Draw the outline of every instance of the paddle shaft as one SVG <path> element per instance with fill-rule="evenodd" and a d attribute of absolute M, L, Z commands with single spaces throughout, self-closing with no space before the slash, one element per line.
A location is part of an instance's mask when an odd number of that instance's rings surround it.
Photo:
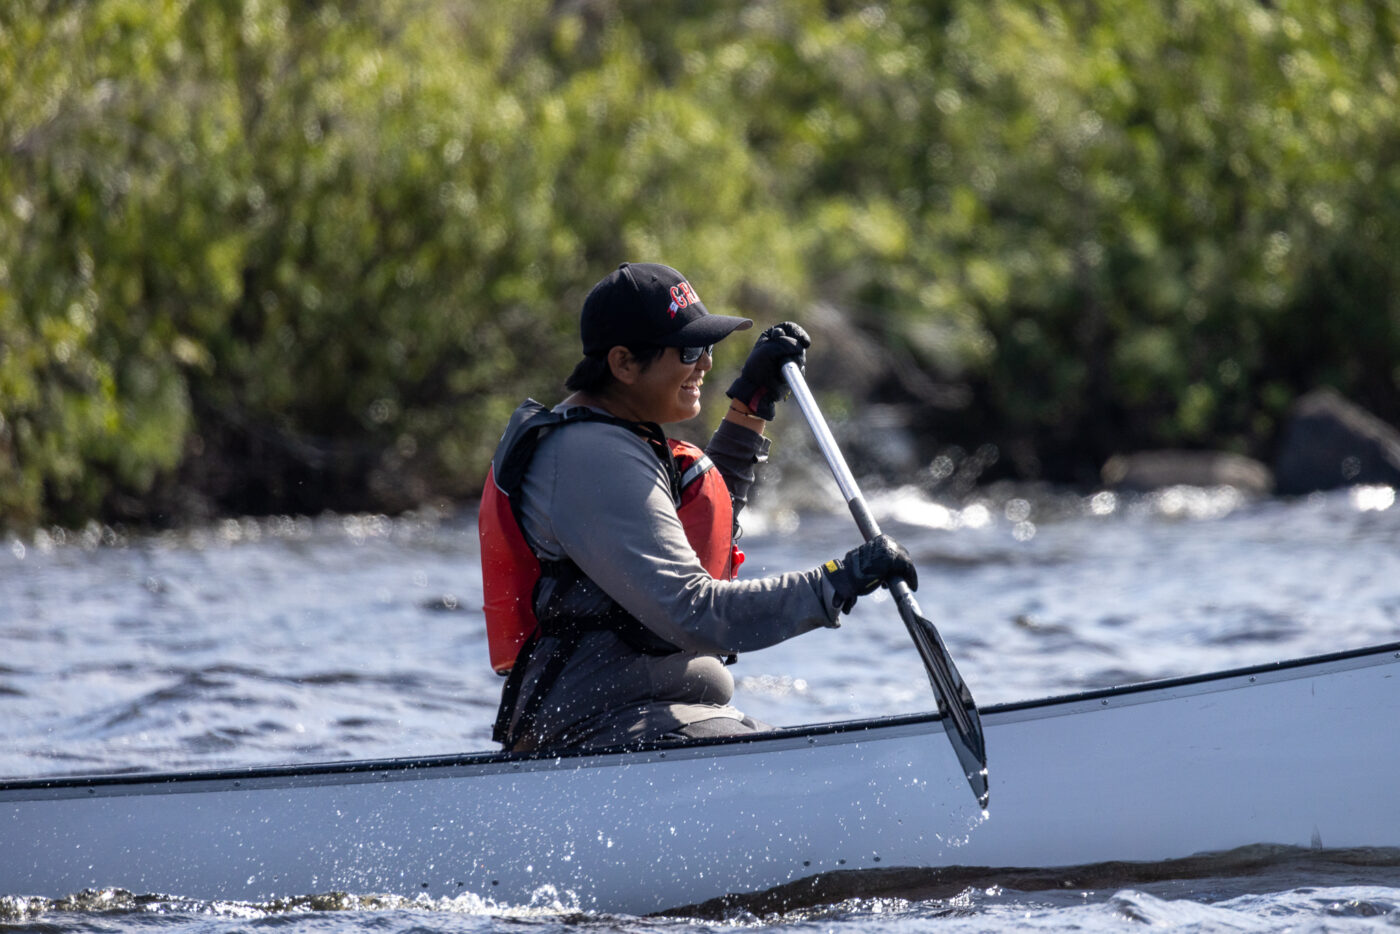
<path fill-rule="evenodd" d="M 895 580 L 888 586 L 923 661 L 940 709 L 952 722 L 954 731 L 946 731 L 975 795 L 984 808 L 987 802 L 986 760 L 984 740 L 976 707 L 933 624 L 922 616 L 913 595 L 904 580 Z M 850 511 L 866 542 L 882 534 L 879 526 L 864 499 L 844 457 L 797 364 L 790 361 L 783 365 L 783 373 L 797 403 L 808 423 Z"/>

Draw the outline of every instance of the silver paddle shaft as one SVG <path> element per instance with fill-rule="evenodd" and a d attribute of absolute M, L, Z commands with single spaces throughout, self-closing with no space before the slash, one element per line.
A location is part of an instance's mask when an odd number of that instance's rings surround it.
<path fill-rule="evenodd" d="M 985 743 L 976 705 L 933 624 L 924 618 L 907 583 L 901 578 L 887 584 L 924 664 L 940 710 L 952 722 L 954 729 L 945 731 L 979 804 L 986 809 L 988 798 Z M 782 365 L 782 373 L 813 433 L 853 517 L 867 542 L 881 534 L 878 524 L 861 494 L 854 478 L 797 364 L 790 361 Z"/>
<path fill-rule="evenodd" d="M 782 370 L 796 402 L 803 413 L 847 503 L 860 499 L 861 495 L 855 479 L 846 462 L 796 362 L 789 361 L 783 364 Z M 877 526 L 869 538 L 880 534 Z"/>

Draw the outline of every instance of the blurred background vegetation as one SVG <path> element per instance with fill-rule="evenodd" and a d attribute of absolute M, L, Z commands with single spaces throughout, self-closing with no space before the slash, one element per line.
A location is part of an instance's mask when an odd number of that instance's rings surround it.
<path fill-rule="evenodd" d="M 162 522 L 220 513 L 406 508 L 433 497 L 472 498 L 508 411 L 527 393 L 552 402 L 577 355 L 576 312 L 588 287 L 621 260 L 660 259 L 684 270 L 710 307 L 772 322 L 826 307 L 959 404 L 929 405 L 924 430 L 954 443 L 1000 445 L 1005 472 L 1063 482 L 1084 481 L 1113 452 L 1171 445 L 1266 454 L 1294 397 L 1329 384 L 1392 422 L 1400 419 L 1400 12 L 1397 0 L 1044 0 L 751 0 L 686 4 L 631 0 L 85 0 L 7 0 L 0 24 L 0 526 L 123 520 Z M 812 381 L 840 347 L 813 351 Z M 883 401 L 898 401 L 905 381 L 876 385 Z M 738 345 L 720 357 L 721 373 L 741 359 Z"/>

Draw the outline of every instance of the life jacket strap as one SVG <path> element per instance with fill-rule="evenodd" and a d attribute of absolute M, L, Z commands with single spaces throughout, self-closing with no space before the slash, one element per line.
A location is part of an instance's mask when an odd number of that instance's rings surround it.
<path fill-rule="evenodd" d="M 714 467 L 713 463 L 707 455 L 701 454 L 690 467 L 683 472 L 680 485 L 683 490 L 707 471 Z"/>
<path fill-rule="evenodd" d="M 514 666 L 509 671 L 502 693 L 492 732 L 492 740 L 507 749 L 512 747 L 521 730 L 510 730 L 510 723 L 521 689 L 527 664 L 539 640 L 539 632 L 537 628 L 520 647 Z"/>
<path fill-rule="evenodd" d="M 542 635 L 560 639 L 599 630 L 615 631 L 633 650 L 652 655 L 666 655 L 680 651 L 677 647 L 657 636 L 609 596 L 569 558 L 556 561 L 540 561 L 541 575 L 535 587 L 533 606 Z"/>
<path fill-rule="evenodd" d="M 538 626 L 522 647 L 505 683 L 493 731 L 493 740 L 510 749 L 523 737 L 531 733 L 543 703 L 586 635 L 595 631 L 612 631 L 634 650 L 651 655 L 667 655 L 679 651 L 675 646 L 655 635 L 614 600 L 609 597 L 569 559 L 540 562 L 541 575 L 532 598 Z M 549 655 L 524 700 L 512 731 L 510 723 L 521 697 L 525 672 L 537 651 L 547 651 Z"/>
<path fill-rule="evenodd" d="M 556 641 L 529 695 L 525 698 L 513 730 L 510 723 L 520 697 L 526 670 L 530 659 L 542 643 L 538 629 L 523 647 L 517 662 L 508 676 L 493 728 L 493 740 L 508 750 L 514 749 L 521 738 L 531 734 L 545 699 L 582 640 L 584 632 L 573 633 Z"/>

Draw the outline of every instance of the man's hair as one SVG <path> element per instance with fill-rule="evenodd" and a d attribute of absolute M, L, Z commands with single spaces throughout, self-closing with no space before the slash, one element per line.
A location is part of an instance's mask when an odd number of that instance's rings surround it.
<path fill-rule="evenodd" d="M 606 355 L 602 356 L 586 356 L 582 358 L 565 381 L 565 389 L 576 392 L 600 393 L 617 380 L 613 375 Z M 643 371 L 663 354 L 666 348 L 661 346 L 646 344 L 648 345 L 627 346 L 627 350 L 641 364 Z"/>

